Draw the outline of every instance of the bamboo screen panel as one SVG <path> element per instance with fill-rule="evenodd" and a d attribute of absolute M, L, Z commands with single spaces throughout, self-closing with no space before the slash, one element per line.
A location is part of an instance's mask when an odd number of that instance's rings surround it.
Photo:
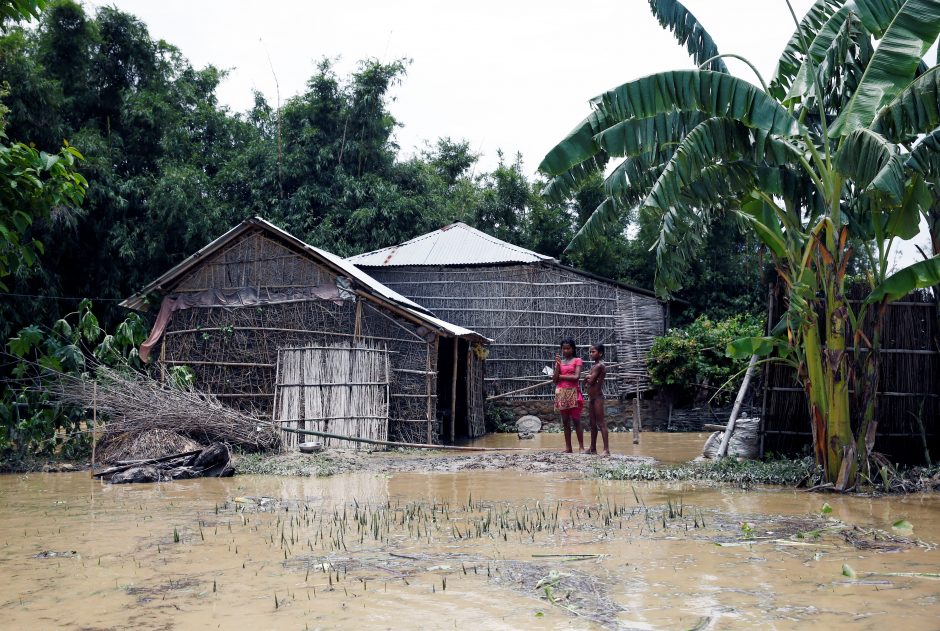
<path fill-rule="evenodd" d="M 468 368 L 466 377 L 467 399 L 467 410 L 468 432 L 470 439 L 482 436 L 486 433 L 485 424 L 484 406 L 485 394 L 484 389 L 485 367 L 485 361 L 478 356 L 472 344 L 467 355 Z"/>
<path fill-rule="evenodd" d="M 277 364 L 277 380 L 274 391 L 274 421 L 283 427 L 295 429 L 307 429 L 353 437 L 387 441 L 390 386 L 390 361 L 388 352 L 383 346 L 355 343 L 345 343 L 331 346 L 312 346 L 300 348 L 283 348 L 278 351 Z M 316 439 L 328 447 L 351 448 L 359 449 L 363 443 L 324 437 Z M 284 432 L 282 443 L 286 449 L 293 449 L 302 439 L 296 433 Z"/>
<path fill-rule="evenodd" d="M 511 265 L 478 267 L 427 267 L 367 268 L 370 274 L 385 284 L 429 309 L 442 319 L 474 330 L 494 340 L 486 361 L 486 388 L 489 395 L 508 392 L 546 380 L 541 369 L 551 366 L 561 339 L 571 337 L 578 344 L 580 356 L 587 362 L 589 344 L 604 343 L 607 349 L 606 361 L 610 364 L 624 362 L 619 368 L 611 368 L 604 395 L 615 398 L 624 393 L 648 388 L 645 357 L 654 336 L 662 334 L 665 320 L 663 304 L 656 299 L 552 265 Z M 530 399 L 550 399 L 554 393 L 550 385 L 507 398 Z"/>
<path fill-rule="evenodd" d="M 927 450 L 935 463 L 940 452 L 940 322 L 937 302 L 929 290 L 921 290 L 887 306 L 882 336 L 882 348 L 876 416 L 879 422 L 875 450 L 888 455 L 892 461 L 910 464 L 925 462 Z M 773 364 L 766 369 L 762 408 L 763 430 L 763 451 L 777 453 L 796 453 L 811 445 L 811 432 L 805 393 L 793 370 L 781 364 Z M 782 298 L 771 298 L 769 311 L 770 321 L 776 322 L 785 307 Z M 857 307 L 860 296 L 857 292 L 850 292 L 849 297 Z M 860 419 L 860 411 L 853 406 L 853 418 Z"/>

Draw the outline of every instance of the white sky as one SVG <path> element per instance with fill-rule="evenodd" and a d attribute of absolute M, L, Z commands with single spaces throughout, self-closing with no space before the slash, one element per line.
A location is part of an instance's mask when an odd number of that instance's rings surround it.
<path fill-rule="evenodd" d="M 498 148 L 511 157 L 520 150 L 527 173 L 534 173 L 543 155 L 589 112 L 587 99 L 626 81 L 663 70 L 692 67 L 692 60 L 650 13 L 647 0 L 518 1 L 346 0 L 339 2 L 279 0 L 264 2 L 241 0 L 113 0 L 108 3 L 137 16 L 148 25 L 151 35 L 176 45 L 196 68 L 211 64 L 231 71 L 218 91 L 220 102 L 238 112 L 252 106 L 252 90 L 260 90 L 273 105 L 277 100 L 272 65 L 279 81 L 281 102 L 303 91 L 321 57 L 339 58 L 336 70 L 343 75 L 355 69 L 360 59 L 376 58 L 386 62 L 403 56 L 413 60 L 401 85 L 392 90 L 391 111 L 402 125 L 395 135 L 405 157 L 443 136 L 468 140 L 481 157 L 478 170 L 490 170 L 496 165 Z M 683 0 L 717 42 L 720 52 L 745 55 L 769 82 L 778 58 L 795 27 L 784 0 Z M 735 59 L 725 60 L 733 74 L 756 83 L 751 70 Z M 799 18 L 812 4 L 812 0 L 791 0 Z"/>

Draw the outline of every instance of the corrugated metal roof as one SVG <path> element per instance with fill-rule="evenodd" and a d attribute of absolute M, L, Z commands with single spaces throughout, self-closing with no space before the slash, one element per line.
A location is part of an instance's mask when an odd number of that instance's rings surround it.
<path fill-rule="evenodd" d="M 198 264 L 247 231 L 256 228 L 261 228 L 274 234 L 295 247 L 305 251 L 341 275 L 348 277 L 369 293 L 396 305 L 401 309 L 424 322 L 431 328 L 460 337 L 474 337 L 484 341 L 489 339 L 471 330 L 449 323 L 434 317 L 430 311 L 381 283 L 346 260 L 331 253 L 308 244 L 271 223 L 259 217 L 255 217 L 241 223 L 207 245 L 153 281 L 136 294 L 121 303 L 122 307 L 138 310 L 146 310 L 145 296 L 150 293 L 168 290 L 188 272 Z"/>
<path fill-rule="evenodd" d="M 458 222 L 398 245 L 350 257 L 348 261 L 362 267 L 440 265 L 465 265 L 511 263 L 555 262 L 554 258 L 531 251 L 501 240 L 473 228 L 463 223 Z"/>

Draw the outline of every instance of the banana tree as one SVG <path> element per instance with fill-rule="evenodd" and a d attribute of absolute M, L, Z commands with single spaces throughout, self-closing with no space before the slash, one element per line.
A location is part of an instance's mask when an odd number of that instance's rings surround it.
<path fill-rule="evenodd" d="M 786 2 L 796 27 L 768 83 L 743 56 L 722 54 L 698 20 L 676 0 L 649 0 L 653 13 L 688 49 L 699 68 L 659 73 L 631 81 L 591 99 L 591 113 L 546 155 L 539 169 L 550 178 L 545 194 L 563 200 L 593 173 L 604 172 L 607 196 L 568 246 L 576 249 L 629 212 L 647 213 L 657 219 L 661 228 L 655 246 L 657 291 L 666 296 L 681 289 L 691 245 L 701 240 L 717 213 L 732 213 L 754 232 L 772 255 L 777 273 L 786 288 L 788 309 L 770 338 L 740 341 L 729 352 L 774 354 L 795 367 L 807 395 L 816 457 L 832 484 L 843 490 L 855 484 L 859 464 L 867 467 L 877 429 L 875 412 L 881 324 L 886 304 L 914 290 L 940 283 L 940 257 L 935 255 L 889 276 L 889 254 L 898 241 L 916 236 L 921 215 L 932 216 L 940 178 L 940 66 L 928 67 L 923 58 L 940 33 L 940 0 L 818 0 L 800 21 Z M 866 270 L 869 293 L 860 305 L 846 299 L 846 278 L 853 260 Z M 731 56 L 748 63 L 757 84 L 729 74 L 722 60 Z M 850 390 L 860 397 L 853 420 Z"/>

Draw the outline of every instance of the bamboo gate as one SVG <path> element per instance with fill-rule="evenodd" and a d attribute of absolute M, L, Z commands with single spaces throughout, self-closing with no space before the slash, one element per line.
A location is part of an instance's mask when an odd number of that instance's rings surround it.
<path fill-rule="evenodd" d="M 280 427 L 290 429 L 306 429 L 353 437 L 385 441 L 388 437 L 390 397 L 390 355 L 384 345 L 348 342 L 329 346 L 310 346 L 298 348 L 282 348 L 278 350 L 274 390 L 273 419 Z M 363 443 L 327 438 L 321 440 L 328 447 L 351 448 L 360 449 Z M 289 450 L 298 444 L 297 433 L 283 432 L 282 445 Z"/>

